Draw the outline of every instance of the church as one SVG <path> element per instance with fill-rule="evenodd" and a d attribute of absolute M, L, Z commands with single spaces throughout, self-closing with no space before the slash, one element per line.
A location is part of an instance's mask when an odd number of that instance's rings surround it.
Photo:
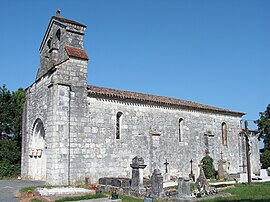
<path fill-rule="evenodd" d="M 168 179 L 172 176 L 188 176 L 192 171 L 197 178 L 199 171 L 199 164 L 204 156 L 208 155 L 213 157 L 215 169 L 220 159 L 224 160 L 224 168 L 228 176 L 238 176 L 242 172 L 246 172 L 245 139 L 239 134 L 242 130 L 242 117 L 245 113 L 220 108 L 184 100 L 123 90 L 119 90 L 89 85 L 87 83 L 88 56 L 83 47 L 83 42 L 86 25 L 61 17 L 58 9 L 56 16 L 52 16 L 40 46 L 40 64 L 35 81 L 26 90 L 26 98 L 24 106 L 23 120 L 22 161 L 21 174 L 23 179 L 44 180 L 49 185 L 66 185 L 84 183 L 85 179 L 89 179 L 90 183 L 97 183 L 100 177 L 131 177 L 131 161 L 136 156 L 142 157 L 146 166 L 144 170 L 144 177 L 148 178 L 157 167 Z M 255 135 L 250 138 L 251 146 L 251 166 L 253 174 L 259 172 L 260 167 L 258 143 Z"/>

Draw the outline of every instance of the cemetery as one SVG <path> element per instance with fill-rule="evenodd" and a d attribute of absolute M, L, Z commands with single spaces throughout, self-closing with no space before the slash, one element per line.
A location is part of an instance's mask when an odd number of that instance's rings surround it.
<path fill-rule="evenodd" d="M 36 197 L 58 199 L 54 201 L 61 201 L 64 195 L 65 196 L 74 196 L 70 198 L 81 200 L 84 199 L 98 198 L 102 201 L 125 201 L 135 200 L 148 202 L 153 201 L 193 201 L 208 200 L 217 197 L 227 197 L 231 195 L 224 192 L 224 188 L 231 187 L 239 183 L 245 183 L 245 173 L 241 173 L 240 182 L 237 178 L 233 181 L 225 179 L 226 174 L 219 164 L 217 174 L 218 179 L 212 180 L 207 179 L 205 174 L 203 161 L 198 166 L 200 171 L 199 175 L 195 181 L 191 171 L 189 176 L 174 176 L 169 180 L 165 180 L 164 177 L 159 169 L 155 169 L 149 179 L 144 178 L 143 175 L 144 170 L 147 166 L 144 162 L 143 157 L 135 156 L 132 160 L 130 167 L 132 171 L 132 178 L 114 177 L 106 177 L 100 178 L 98 183 L 94 185 L 89 183 L 89 179 L 85 179 L 85 184 L 80 187 L 53 187 L 35 188 L 35 194 L 31 190 L 31 194 L 26 196 L 30 198 Z M 270 176 L 268 176 L 267 170 L 262 169 L 260 175 L 252 177 L 253 182 L 261 181 L 262 182 L 270 181 Z M 168 170 L 169 162 L 164 163 L 165 172 Z M 122 200 L 121 198 L 130 196 L 132 199 Z M 65 199 L 69 200 L 68 197 Z"/>

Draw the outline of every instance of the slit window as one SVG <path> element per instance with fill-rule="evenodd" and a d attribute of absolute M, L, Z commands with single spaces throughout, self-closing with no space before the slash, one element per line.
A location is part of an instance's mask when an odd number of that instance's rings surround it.
<path fill-rule="evenodd" d="M 118 112 L 116 116 L 116 139 L 120 139 L 121 131 L 121 121 L 123 112 L 122 114 L 122 112 Z"/>
<path fill-rule="evenodd" d="M 179 121 L 178 125 L 179 123 L 178 128 L 178 136 L 179 142 L 182 142 L 183 140 L 183 119 L 181 118 L 180 117 Z"/>
<path fill-rule="evenodd" d="M 61 33 L 60 29 L 58 29 L 56 33 L 56 36 L 59 41 L 60 41 Z"/>
<path fill-rule="evenodd" d="M 228 141 L 227 130 L 227 125 L 224 121 L 222 124 L 222 144 L 225 146 L 227 146 Z"/>

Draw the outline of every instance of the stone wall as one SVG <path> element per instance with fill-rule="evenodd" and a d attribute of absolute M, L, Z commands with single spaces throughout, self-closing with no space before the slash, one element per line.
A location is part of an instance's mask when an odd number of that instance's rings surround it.
<path fill-rule="evenodd" d="M 129 165 L 133 157 L 138 155 L 143 157 L 147 166 L 144 171 L 145 176 L 149 176 L 155 168 L 159 168 L 164 174 L 165 170 L 164 162 L 168 159 L 169 164 L 168 169 L 169 175 L 188 176 L 190 169 L 190 165 L 189 161 L 193 159 L 193 166 L 195 173 L 198 173 L 197 166 L 200 160 L 204 157 L 206 148 L 205 141 L 205 135 L 211 131 L 211 136 L 208 137 L 208 144 L 210 155 L 214 160 L 215 165 L 217 169 L 217 162 L 221 157 L 220 153 L 223 152 L 223 158 L 229 162 L 228 173 L 239 173 L 239 165 L 240 161 L 239 157 L 238 136 L 240 129 L 240 117 L 222 115 L 162 107 L 153 105 L 145 105 L 137 103 L 124 102 L 94 98 L 89 97 L 88 101 L 90 117 L 89 121 L 90 131 L 86 133 L 84 144 L 80 146 L 86 149 L 84 156 L 86 162 L 86 173 L 94 182 L 101 176 L 131 176 L 131 170 Z M 120 139 L 115 139 L 116 127 L 116 116 L 117 112 L 122 112 L 121 131 Z M 222 134 L 221 125 L 224 121 L 227 125 L 228 129 L 228 146 L 222 146 Z M 183 118 L 183 133 L 182 142 L 179 142 L 179 119 Z"/>

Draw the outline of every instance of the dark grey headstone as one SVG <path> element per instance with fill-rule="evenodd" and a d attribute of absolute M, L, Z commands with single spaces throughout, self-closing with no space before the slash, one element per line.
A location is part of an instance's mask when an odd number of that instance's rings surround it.
<path fill-rule="evenodd" d="M 190 185 L 189 179 L 186 179 L 182 177 L 179 177 L 178 180 L 178 196 L 181 197 L 189 197 L 191 196 Z"/>
<path fill-rule="evenodd" d="M 163 188 L 163 176 L 162 176 L 160 171 L 159 169 L 155 169 L 153 173 L 151 178 L 152 186 L 152 190 L 151 197 L 155 198 L 153 199 L 160 198 L 164 195 Z"/>

